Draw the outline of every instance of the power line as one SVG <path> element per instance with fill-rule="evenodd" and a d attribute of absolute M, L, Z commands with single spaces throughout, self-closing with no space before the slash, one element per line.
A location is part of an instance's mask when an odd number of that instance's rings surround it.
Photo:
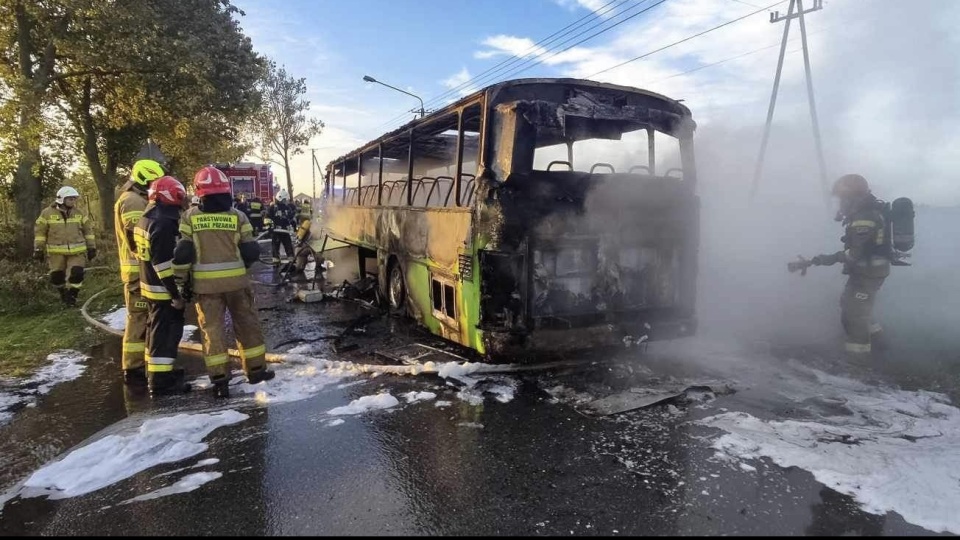
<path fill-rule="evenodd" d="M 622 66 L 647 57 L 672 47 L 683 43 L 719 29 L 738 22 L 764 11 L 766 11 L 779 4 L 784 2 L 781 0 L 766 7 L 762 8 L 740 17 L 726 22 L 670 44 L 605 69 L 591 75 L 586 78 L 590 79 L 618 68 Z"/>
<path fill-rule="evenodd" d="M 504 80 L 528 70 L 552 58 L 600 35 L 607 32 L 620 25 L 638 16 L 643 14 L 664 3 L 669 0 L 659 0 L 657 3 L 650 6 L 621 20 L 616 23 L 593 34 L 565 48 L 537 61 L 532 64 L 525 67 L 521 64 L 518 68 L 504 76 Z M 561 43 L 561 45 L 586 32 L 585 31 Z M 528 62 L 536 59 L 536 57 L 526 61 Z"/>
<path fill-rule="evenodd" d="M 596 19 L 615 10 L 624 4 L 633 0 L 612 0 L 598 9 L 570 24 L 538 42 L 519 55 L 515 55 L 488 69 L 467 81 L 432 98 L 427 101 L 428 106 L 436 105 L 446 98 L 472 85 L 478 85 L 493 80 L 496 73 L 508 68 L 532 52 L 541 49 L 548 45 L 588 24 L 590 19 Z M 561 46 L 591 29 L 604 24 L 609 21 L 600 21 L 568 39 L 561 42 L 556 46 Z M 641 0 L 639 4 L 628 7 L 610 17 L 614 19 L 650 0 Z M 402 113 L 380 125 L 377 129 L 393 124 L 402 118 L 407 113 Z M 532 56 L 536 58 L 551 52 L 550 47 Z"/>

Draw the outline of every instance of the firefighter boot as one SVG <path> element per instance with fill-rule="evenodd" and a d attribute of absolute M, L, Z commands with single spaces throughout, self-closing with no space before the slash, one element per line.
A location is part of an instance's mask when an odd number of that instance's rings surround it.
<path fill-rule="evenodd" d="M 247 375 L 248 384 L 257 384 L 261 382 L 272 380 L 275 376 L 275 372 L 269 369 L 265 366 L 250 371 Z"/>
<path fill-rule="evenodd" d="M 124 383 L 129 386 L 144 387 L 148 385 L 148 382 L 144 366 L 143 367 L 128 369 L 123 370 L 123 375 Z"/>
<path fill-rule="evenodd" d="M 79 289 L 75 288 L 66 288 L 64 295 L 64 302 L 67 306 L 74 307 L 76 306 Z"/>
<path fill-rule="evenodd" d="M 220 377 L 212 378 L 212 393 L 215 398 L 223 398 L 221 399 L 229 398 L 229 380 L 225 375 Z"/>
<path fill-rule="evenodd" d="M 169 372 L 150 372 L 148 375 L 148 385 L 151 396 L 178 394 L 189 392 L 191 388 L 189 384 L 184 381 L 184 369 L 177 369 Z"/>
<path fill-rule="evenodd" d="M 65 305 L 70 306 L 68 298 L 69 294 L 69 289 L 63 287 L 59 287 L 58 290 L 61 302 Z"/>

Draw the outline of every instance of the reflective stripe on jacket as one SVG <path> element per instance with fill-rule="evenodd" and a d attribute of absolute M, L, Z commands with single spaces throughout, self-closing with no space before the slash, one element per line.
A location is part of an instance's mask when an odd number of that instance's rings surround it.
<path fill-rule="evenodd" d="M 890 272 L 890 260 L 884 250 L 886 245 L 885 233 L 886 229 L 883 214 L 875 204 L 865 204 L 864 207 L 854 212 L 844 221 L 845 227 L 843 259 L 845 274 L 879 278 L 888 276 Z"/>
<path fill-rule="evenodd" d="M 145 299 L 157 301 L 169 300 L 180 297 L 174 277 L 173 260 L 177 236 L 179 208 L 170 206 L 149 204 L 134 230 L 134 236 L 140 268 L 140 292 Z"/>
<path fill-rule="evenodd" d="M 254 242 L 252 225 L 246 215 L 236 209 L 232 209 L 222 212 L 204 212 L 197 208 L 191 208 L 181 217 L 180 231 L 183 241 L 193 241 L 196 259 L 190 268 L 193 290 L 198 294 L 216 294 L 239 290 L 250 286 L 246 267 L 241 256 L 239 247 L 241 243 Z"/>
<path fill-rule="evenodd" d="M 89 218 L 76 208 L 66 208 L 54 204 L 43 209 L 35 223 L 35 249 L 46 248 L 47 254 L 70 255 L 86 253 L 87 249 L 95 247 L 95 238 Z"/>

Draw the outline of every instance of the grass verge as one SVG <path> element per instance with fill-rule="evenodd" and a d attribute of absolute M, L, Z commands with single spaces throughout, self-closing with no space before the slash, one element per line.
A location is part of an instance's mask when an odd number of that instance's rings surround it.
<path fill-rule="evenodd" d="M 108 293 L 100 297 L 91 308 L 91 313 L 103 312 L 109 307 L 123 303 L 122 289 L 119 282 L 115 254 L 105 249 L 89 266 L 109 266 L 105 268 L 88 272 L 76 308 L 68 308 L 62 305 L 54 288 L 49 284 L 46 263 L 0 260 L 0 329 L 0 377 L 25 377 L 44 365 L 48 354 L 59 349 L 84 350 L 103 339 L 102 334 L 88 327 L 78 308 L 90 296 L 103 289 L 109 289 Z"/>

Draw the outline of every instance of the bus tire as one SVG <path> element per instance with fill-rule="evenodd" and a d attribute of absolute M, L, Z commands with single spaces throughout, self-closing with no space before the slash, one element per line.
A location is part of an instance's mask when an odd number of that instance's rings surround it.
<path fill-rule="evenodd" d="M 401 312 L 405 312 L 406 298 L 406 289 L 404 275 L 399 261 L 394 259 L 389 267 L 387 290 L 387 295 L 388 305 L 391 311 Z"/>

